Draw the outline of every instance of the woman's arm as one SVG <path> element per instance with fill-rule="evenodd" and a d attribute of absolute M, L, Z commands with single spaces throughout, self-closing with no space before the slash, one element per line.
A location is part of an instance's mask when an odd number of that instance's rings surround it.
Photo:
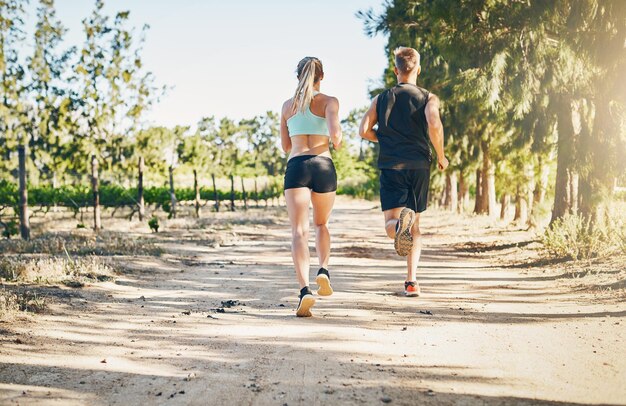
<path fill-rule="evenodd" d="M 292 144 L 287 125 L 286 118 L 285 118 L 287 110 L 290 106 L 290 101 L 286 101 L 283 105 L 281 113 L 280 124 L 281 145 L 284 152 L 288 154 L 291 150 Z"/>
<path fill-rule="evenodd" d="M 329 132 L 330 138 L 334 148 L 339 149 L 341 145 L 342 137 L 342 132 L 339 117 L 339 103 L 336 97 L 330 97 L 326 105 L 325 115 Z"/>
<path fill-rule="evenodd" d="M 376 133 L 373 129 L 378 120 L 376 108 L 377 102 L 377 95 L 373 100 L 368 110 L 364 116 L 361 122 L 359 129 L 359 135 L 364 139 L 374 142 L 378 142 L 378 139 Z"/>

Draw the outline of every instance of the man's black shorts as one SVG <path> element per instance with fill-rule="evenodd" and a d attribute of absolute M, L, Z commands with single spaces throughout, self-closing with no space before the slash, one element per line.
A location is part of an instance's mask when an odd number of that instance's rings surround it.
<path fill-rule="evenodd" d="M 428 195 L 430 175 L 430 169 L 381 169 L 380 180 L 380 198 L 383 211 L 395 208 L 403 207 L 407 207 L 419 213 L 426 210 Z"/>

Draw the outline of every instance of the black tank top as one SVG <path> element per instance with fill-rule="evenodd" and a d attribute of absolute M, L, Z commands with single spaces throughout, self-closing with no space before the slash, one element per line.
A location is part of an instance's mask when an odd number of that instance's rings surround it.
<path fill-rule="evenodd" d="M 382 169 L 412 169 L 429 168 L 432 158 L 432 154 L 429 142 L 428 125 L 425 114 L 425 108 L 428 101 L 429 91 L 409 83 L 401 83 L 387 90 L 378 96 L 376 108 L 378 117 L 378 126 L 377 133 L 380 149 L 378 161 L 378 167 Z"/>

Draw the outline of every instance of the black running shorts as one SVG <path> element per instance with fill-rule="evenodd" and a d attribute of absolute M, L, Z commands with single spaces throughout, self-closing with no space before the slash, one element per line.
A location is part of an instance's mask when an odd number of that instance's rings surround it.
<path fill-rule="evenodd" d="M 287 167 L 284 179 L 284 189 L 301 188 L 306 187 L 317 193 L 325 193 L 337 191 L 337 177 L 334 165 L 332 159 L 324 156 L 312 155 L 301 155 L 290 159 L 287 164 Z"/>
<path fill-rule="evenodd" d="M 407 207 L 419 213 L 426 210 L 428 195 L 430 175 L 430 169 L 381 169 L 380 180 L 380 193 L 381 207 L 383 211 L 395 208 L 403 207 Z"/>

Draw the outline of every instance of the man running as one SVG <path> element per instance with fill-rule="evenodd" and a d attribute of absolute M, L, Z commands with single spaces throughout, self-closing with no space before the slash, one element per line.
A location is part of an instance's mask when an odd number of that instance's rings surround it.
<path fill-rule="evenodd" d="M 380 192 L 381 206 L 385 220 L 385 229 L 388 236 L 394 240 L 395 249 L 400 256 L 407 256 L 407 275 L 405 283 L 405 296 L 419 296 L 420 290 L 416 278 L 416 272 L 421 250 L 421 237 L 419 227 L 419 213 L 426 211 L 429 185 L 430 168 L 432 157 L 429 138 L 437 155 L 439 169 L 443 171 L 448 167 L 449 162 L 444 155 L 443 128 L 439 114 L 439 100 L 435 95 L 416 85 L 421 70 L 419 53 L 414 48 L 400 47 L 394 51 L 395 61 L 394 71 L 396 75 L 398 84 L 375 97 L 362 120 L 359 131 L 360 136 L 367 140 L 379 143 L 380 149 L 378 163 L 380 171 Z M 377 124 L 377 130 L 372 129 Z"/>

